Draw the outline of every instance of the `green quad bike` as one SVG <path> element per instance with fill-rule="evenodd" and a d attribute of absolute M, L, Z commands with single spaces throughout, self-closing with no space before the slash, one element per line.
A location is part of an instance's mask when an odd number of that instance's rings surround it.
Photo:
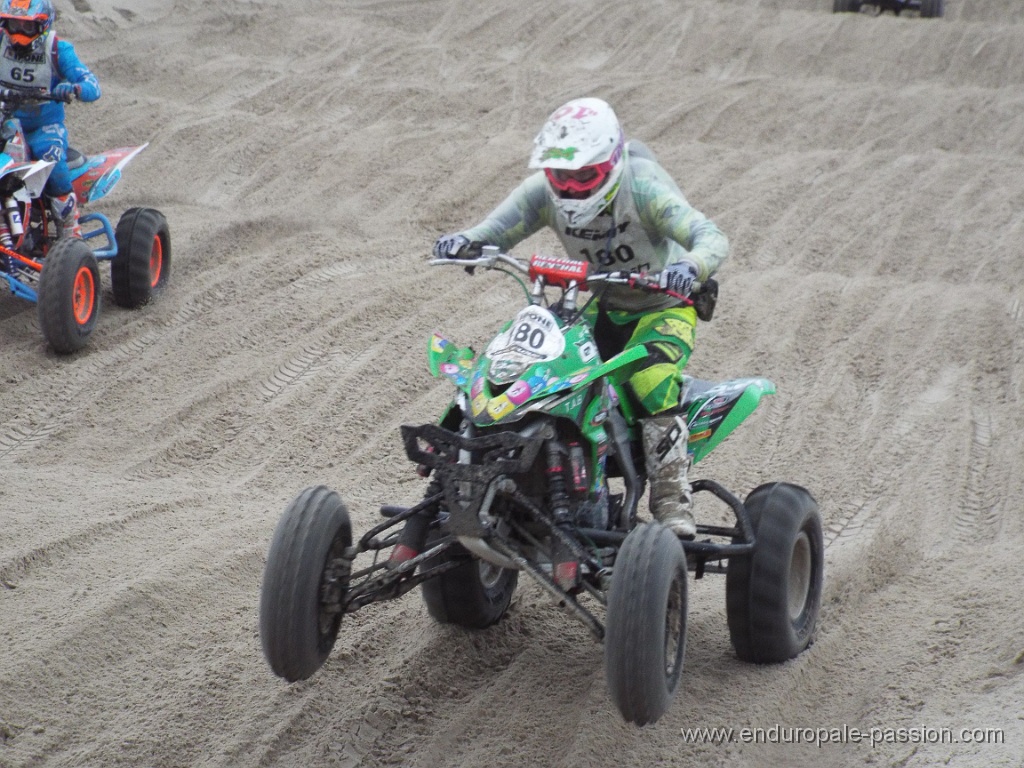
<path fill-rule="evenodd" d="M 604 643 L 604 663 L 609 694 L 626 721 L 640 725 L 656 722 L 669 708 L 682 674 L 687 624 L 688 574 L 724 573 L 728 629 L 737 657 L 755 663 L 783 662 L 801 653 L 812 641 L 821 602 L 824 561 L 822 523 L 816 502 L 805 488 L 781 481 L 758 486 L 742 501 L 717 483 L 703 478 L 692 483 L 694 494 L 716 497 L 731 525 L 698 524 L 695 540 L 681 540 L 661 524 L 638 519 L 638 504 L 646 485 L 637 411 L 623 385 L 645 356 L 643 348 L 628 349 L 606 361 L 600 359 L 591 329 L 576 301 L 581 290 L 604 283 L 628 284 L 639 290 L 662 291 L 653 275 L 626 272 L 596 273 L 583 261 L 534 256 L 528 265 L 487 245 L 476 259 L 430 263 L 528 274 L 527 303 L 480 355 L 436 335 L 429 340 L 429 370 L 455 385 L 455 398 L 437 423 L 401 427 L 406 455 L 429 480 L 423 500 L 411 507 L 382 506 L 383 521 L 354 541 L 348 512 L 338 493 L 322 485 L 305 488 L 286 508 L 271 539 L 262 581 L 259 626 L 264 655 L 274 673 L 290 682 L 310 678 L 328 659 L 344 617 L 372 603 L 397 598 L 419 585 L 429 614 L 437 621 L 476 630 L 495 624 L 507 612 L 520 572 L 528 576 Z M 743 378 L 716 383 L 688 379 L 684 402 L 694 463 L 707 455 L 776 388 L 767 378 Z M 711 280 L 697 293 L 697 312 L 708 320 L 717 286 Z M 560 290 L 558 301 L 548 303 L 547 289 Z"/>

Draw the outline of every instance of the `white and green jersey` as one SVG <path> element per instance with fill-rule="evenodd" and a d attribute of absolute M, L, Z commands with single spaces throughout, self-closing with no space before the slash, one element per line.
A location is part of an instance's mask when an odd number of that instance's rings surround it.
<path fill-rule="evenodd" d="M 690 205 L 679 188 L 663 168 L 650 158 L 630 155 L 628 143 L 620 188 L 612 203 L 585 227 L 570 227 L 554 205 L 543 171 L 530 176 L 479 224 L 461 233 L 472 241 L 495 245 L 506 251 L 545 226 L 553 228 L 571 258 L 588 261 L 599 271 L 629 271 L 659 272 L 670 264 L 685 260 L 694 263 L 699 271 L 697 280 L 704 280 L 715 273 L 728 254 L 728 240 L 711 220 Z M 679 303 L 670 297 L 638 291 L 625 286 L 607 286 L 601 295 L 601 303 L 606 309 L 637 313 L 667 308 Z"/>

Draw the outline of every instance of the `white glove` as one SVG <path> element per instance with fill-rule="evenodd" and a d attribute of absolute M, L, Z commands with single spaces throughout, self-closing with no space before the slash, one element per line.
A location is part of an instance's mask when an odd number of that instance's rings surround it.
<path fill-rule="evenodd" d="M 682 261 L 667 266 L 659 275 L 659 286 L 675 293 L 689 297 L 698 273 L 698 267 L 690 261 Z"/>
<path fill-rule="evenodd" d="M 459 233 L 440 236 L 433 246 L 433 254 L 436 258 L 445 259 L 457 259 L 462 257 L 463 253 L 470 245 L 470 239 Z"/>

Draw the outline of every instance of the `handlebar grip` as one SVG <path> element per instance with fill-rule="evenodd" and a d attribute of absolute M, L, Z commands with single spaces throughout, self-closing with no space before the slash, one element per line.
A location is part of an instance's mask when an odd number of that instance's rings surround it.
<path fill-rule="evenodd" d="M 66 100 L 55 96 L 48 91 L 42 90 L 37 91 L 25 90 L 4 87 L 0 87 L 0 101 L 34 101 L 38 102 L 42 101 L 63 102 L 70 101 L 71 99 Z M 77 96 L 77 91 L 71 95 L 72 100 L 76 94 Z"/>
<path fill-rule="evenodd" d="M 469 259 L 476 259 L 481 257 L 483 253 L 483 249 L 486 243 L 479 241 L 472 241 L 464 248 L 460 258 Z"/>

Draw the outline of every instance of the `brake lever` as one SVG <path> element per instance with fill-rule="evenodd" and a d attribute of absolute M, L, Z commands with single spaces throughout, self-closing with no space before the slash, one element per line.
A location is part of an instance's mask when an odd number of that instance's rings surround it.
<path fill-rule="evenodd" d="M 660 292 L 664 291 L 658 282 L 645 274 L 631 275 L 628 279 L 628 285 L 632 288 L 652 293 Z"/>

